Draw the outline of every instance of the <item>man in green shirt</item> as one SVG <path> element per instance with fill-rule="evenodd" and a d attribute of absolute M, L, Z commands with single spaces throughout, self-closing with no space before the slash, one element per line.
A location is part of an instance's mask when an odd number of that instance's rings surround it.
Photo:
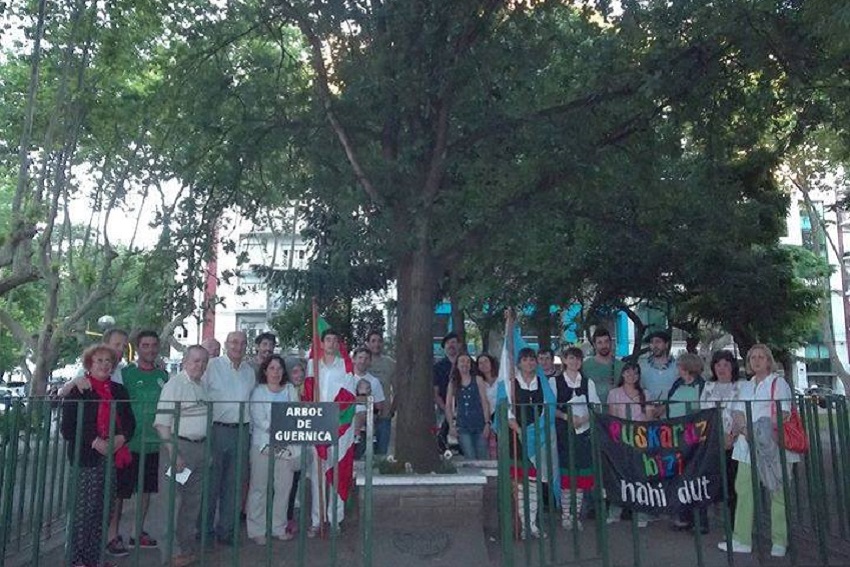
<path fill-rule="evenodd" d="M 162 388 L 168 379 L 168 374 L 156 365 L 159 352 L 160 341 L 157 332 L 150 330 L 143 330 L 137 334 L 135 342 L 137 361 L 129 365 L 122 370 L 123 383 L 129 394 L 130 402 L 137 424 L 136 433 L 128 444 L 133 460 L 129 467 L 117 470 L 116 485 L 118 499 L 110 527 L 110 544 L 106 548 L 123 546 L 119 528 L 123 499 L 129 499 L 139 489 L 139 475 L 142 477 L 142 492 L 138 499 L 137 505 L 141 507 L 141 524 L 129 539 L 129 547 L 156 548 L 158 543 L 143 529 L 150 502 L 150 494 L 158 492 L 159 447 L 159 436 L 153 425 L 156 414 L 157 405 Z M 139 533 L 138 542 L 134 537 Z"/>
<path fill-rule="evenodd" d="M 621 360 L 614 359 L 612 339 L 609 331 L 602 327 L 597 327 L 593 332 L 591 340 L 596 354 L 585 359 L 582 365 L 582 374 L 594 382 L 600 400 L 604 405 L 607 401 L 608 392 L 616 386 L 618 380 L 624 364 Z"/>

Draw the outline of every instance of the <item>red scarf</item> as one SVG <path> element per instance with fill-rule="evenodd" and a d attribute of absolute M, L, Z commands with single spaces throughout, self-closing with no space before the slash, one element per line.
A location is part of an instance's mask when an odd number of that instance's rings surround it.
<path fill-rule="evenodd" d="M 113 399 L 112 391 L 110 386 L 111 380 L 102 381 L 95 378 L 90 375 L 87 375 L 92 387 L 93 392 L 100 398 L 97 417 L 97 430 L 98 436 L 104 439 L 109 439 L 110 419 L 110 403 Z M 129 450 L 126 444 L 114 452 L 115 466 L 118 469 L 122 469 L 130 465 L 132 458 Z M 121 429 L 120 416 L 116 414 L 115 419 L 115 427 L 116 435 Z"/>

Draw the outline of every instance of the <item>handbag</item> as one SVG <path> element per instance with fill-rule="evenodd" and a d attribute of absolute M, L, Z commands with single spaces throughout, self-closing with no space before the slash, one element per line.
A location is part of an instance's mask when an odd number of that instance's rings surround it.
<path fill-rule="evenodd" d="M 786 450 L 797 453 L 804 453 L 808 452 L 809 444 L 806 432 L 796 406 L 792 399 L 790 417 L 783 420 L 783 445 Z M 775 400 L 776 379 L 775 377 L 771 387 L 771 400 Z M 776 406 L 772 402 L 771 407 L 771 414 L 776 424 Z M 774 427 L 778 427 L 775 423 Z"/>

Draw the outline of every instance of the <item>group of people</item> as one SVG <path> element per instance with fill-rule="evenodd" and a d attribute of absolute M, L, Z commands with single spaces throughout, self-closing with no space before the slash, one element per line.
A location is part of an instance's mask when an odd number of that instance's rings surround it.
<path fill-rule="evenodd" d="M 353 405 L 359 388 L 375 400 L 375 453 L 387 452 L 390 441 L 394 361 L 383 353 L 383 336 L 371 332 L 364 347 L 356 350 L 352 367 L 341 357 L 339 334 L 329 329 L 322 332 L 320 352 L 306 364 L 299 360 L 289 363 L 275 352 L 277 338 L 269 332 L 256 336 L 254 358 L 247 358 L 247 338 L 244 332 L 229 332 L 221 354 L 221 345 L 213 338 L 185 349 L 180 372 L 171 378 L 159 363 L 159 338 L 154 331 L 139 331 L 134 338 L 136 360 L 128 364 L 122 360 L 131 340 L 128 332 L 115 328 L 104 334 L 103 341 L 86 349 L 82 356 L 83 373 L 62 388 L 61 434 L 67 441 L 67 457 L 79 472 L 66 545 L 72 566 L 101 566 L 102 519 L 106 505 L 109 518 L 106 552 L 116 558 L 129 554 L 128 547 L 161 548 L 164 562 L 179 567 L 195 563 L 201 543 L 234 545 L 243 510 L 249 539 L 264 545 L 270 537 L 290 541 L 297 530 L 294 515 L 299 482 L 305 472 L 311 482 L 311 523 L 306 536 L 315 537 L 329 520 L 334 522 L 330 529 L 341 529 L 347 489 L 343 473 L 338 486 L 332 486 L 333 469 L 351 461 L 363 418 L 341 427 L 338 451 L 306 450 L 297 445 L 275 446 L 270 439 L 272 404 L 276 402 L 310 401 L 337 402 L 342 409 Z M 173 534 L 164 533 L 169 522 L 150 530 L 161 537 L 173 538 L 171 557 L 145 527 L 153 495 L 160 493 L 154 500 L 167 509 L 167 499 L 179 494 Z M 120 530 L 123 501 L 136 495 L 141 523 L 125 542 Z M 204 483 L 208 485 L 207 509 L 202 509 Z M 105 498 L 90 496 L 105 494 L 108 487 L 113 489 Z M 327 511 L 320 510 L 321 502 L 327 502 Z M 356 407 L 358 417 L 366 408 Z"/>
<path fill-rule="evenodd" d="M 733 523 L 732 552 L 749 553 L 752 549 L 753 505 L 753 470 L 745 407 L 750 403 L 752 422 L 772 432 L 777 421 L 774 401 L 780 400 L 784 421 L 790 416 L 793 395 L 788 382 L 774 372 L 775 362 L 769 348 L 758 343 L 749 349 L 746 358 L 746 376 L 741 376 L 737 359 L 731 351 L 719 350 L 712 355 L 705 379 L 703 358 L 689 351 L 674 358 L 670 351 L 672 337 L 662 331 L 648 335 L 649 352 L 637 360 L 619 360 L 614 356 L 612 336 L 605 328 L 596 328 L 591 338 L 594 353 L 586 358 L 579 347 L 567 347 L 561 354 L 561 368 L 555 368 L 553 351 L 525 348 L 519 351 L 509 387 L 499 378 L 494 357 L 483 353 L 475 362 L 465 353 L 456 335 L 450 332 L 442 342 L 445 357 L 434 365 L 433 381 L 435 404 L 440 425 L 438 442 L 444 450 L 449 435 L 455 435 L 462 453 L 469 459 L 495 458 L 494 448 L 496 409 L 501 400 L 508 400 L 508 427 L 517 433 L 510 436 L 511 475 L 514 480 L 517 512 L 522 538 L 543 536 L 538 524 L 537 477 L 559 496 L 562 528 L 581 529 L 582 508 L 593 504 L 594 478 L 589 426 L 590 410 L 606 412 L 623 419 L 642 421 L 681 417 L 698 410 L 717 407 L 721 410 L 726 452 L 728 506 Z M 772 556 L 785 556 L 788 541 L 784 494 L 781 483 L 768 485 L 761 481 L 770 493 Z M 698 529 L 705 534 L 710 530 L 706 504 L 682 506 L 671 527 L 681 531 Z M 607 524 L 619 522 L 624 511 L 616 505 L 609 506 Z M 637 513 L 637 526 L 646 527 L 652 518 L 645 513 Z M 542 449 L 550 442 L 554 461 L 546 464 Z M 786 464 L 800 461 L 800 455 L 786 450 Z M 778 455 L 778 443 L 775 437 L 769 440 Z M 717 545 L 724 552 L 728 544 L 724 541 Z M 549 482 L 549 474 L 561 477 Z"/>
<path fill-rule="evenodd" d="M 311 510 L 307 537 L 315 537 L 329 521 L 331 529 L 341 529 L 355 452 L 366 442 L 365 406 L 356 404 L 359 395 L 373 397 L 375 453 L 387 454 L 395 406 L 393 389 L 394 361 L 383 353 L 383 335 L 374 331 L 349 360 L 342 351 L 338 334 L 329 328 L 321 334 L 321 348 L 308 363 L 287 361 L 275 352 L 277 338 L 269 332 L 256 336 L 254 358 L 247 358 L 247 336 L 241 332 L 229 333 L 223 348 L 213 339 L 186 349 L 180 372 L 171 379 L 158 363 L 159 338 L 154 331 L 140 331 L 134 338 L 136 360 L 128 364 L 121 360 L 131 337 L 115 328 L 82 354 L 84 373 L 63 387 L 61 433 L 68 442 L 68 458 L 80 469 L 67 542 L 72 565 L 100 565 L 101 519 L 108 506 L 107 553 L 118 557 L 129 554 L 128 547 L 165 547 L 145 529 L 152 496 L 160 492 L 162 481 L 180 496 L 172 535 L 160 530 L 153 535 L 172 538 L 173 556 L 162 559 L 178 567 L 195 563 L 201 542 L 233 545 L 244 509 L 248 538 L 261 545 L 271 537 L 287 540 L 294 538 L 296 495 L 303 474 L 309 478 Z M 750 401 L 752 420 L 776 421 L 773 401 L 778 399 L 787 419 L 793 398 L 787 382 L 773 373 L 774 361 L 769 348 L 757 344 L 747 352 L 747 380 L 740 379 L 737 358 L 727 350 L 713 353 L 708 381 L 703 378 L 703 360 L 695 354 L 670 355 L 670 335 L 660 331 L 648 336 L 649 352 L 637 361 L 616 360 L 610 332 L 600 327 L 592 335 L 593 354 L 587 357 L 576 346 L 564 349 L 558 369 L 552 350 L 523 348 L 519 353 L 509 382 L 500 378 L 499 367 L 505 363 L 486 353 L 473 360 L 452 332 L 441 341 L 445 356 L 434 365 L 433 390 L 439 421 L 438 445 L 447 451 L 449 436 L 455 437 L 466 459 L 496 459 L 497 406 L 509 398 L 507 413 L 511 452 L 515 457 L 509 470 L 515 479 L 517 506 L 523 537 L 540 537 L 537 477 L 557 494 L 563 528 L 580 530 L 595 489 L 589 426 L 591 409 L 635 421 L 680 417 L 703 408 L 720 407 L 726 439 L 729 505 L 734 521 L 733 553 L 752 551 L 753 473 L 744 406 Z M 341 426 L 337 449 L 276 446 L 270 439 L 272 403 L 300 401 L 337 402 L 342 410 L 354 408 L 352 421 Z M 788 541 L 782 486 L 771 486 L 772 556 L 784 556 Z M 705 506 L 683 506 L 672 528 L 710 530 Z M 123 501 L 136 495 L 141 522 L 126 543 L 119 528 Z M 543 464 L 543 447 L 551 441 L 555 462 Z M 618 522 L 623 511 L 611 505 L 607 522 Z M 207 509 L 202 509 L 204 483 L 209 486 Z M 638 513 L 638 526 L 644 527 L 651 518 Z M 105 498 L 86 497 L 104 493 L 109 485 L 115 491 Z M 787 453 L 786 463 L 799 462 L 799 455 Z"/>

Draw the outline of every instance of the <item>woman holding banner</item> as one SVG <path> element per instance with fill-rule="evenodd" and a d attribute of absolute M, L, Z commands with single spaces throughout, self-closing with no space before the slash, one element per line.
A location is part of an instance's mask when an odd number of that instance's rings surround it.
<path fill-rule="evenodd" d="M 705 381 L 701 375 L 703 368 L 703 360 L 695 353 L 684 353 L 678 357 L 677 364 L 679 376 L 672 386 L 667 396 L 669 402 L 667 408 L 668 418 L 678 418 L 699 411 L 701 406 L 699 401 L 705 387 Z M 691 505 L 682 505 L 679 511 L 678 517 L 673 523 L 673 529 L 677 531 L 692 530 L 695 526 L 695 515 L 698 514 L 699 528 L 702 534 L 709 533 L 708 511 L 706 506 L 702 504 L 693 504 Z"/>
<path fill-rule="evenodd" d="M 737 553 L 752 553 L 752 532 L 754 517 L 754 504 L 753 475 L 757 476 L 759 483 L 770 491 L 771 538 L 772 542 L 771 557 L 785 557 L 788 541 L 788 528 L 786 518 L 785 497 L 780 468 L 777 479 L 777 471 L 780 451 L 774 430 L 777 420 L 775 414 L 775 401 L 780 400 L 784 421 L 788 420 L 792 407 L 792 392 L 786 381 L 772 372 L 775 363 L 771 352 L 766 345 L 756 344 L 751 347 L 747 354 L 747 372 L 753 375 L 751 380 L 740 384 L 739 402 L 735 406 L 733 414 L 734 423 L 733 432 L 737 435 L 732 457 L 739 463 L 735 484 L 737 496 L 733 537 L 730 551 Z M 747 439 L 746 404 L 751 405 L 754 432 L 756 439 Z M 786 463 L 800 462 L 800 454 L 786 451 Z M 728 549 L 727 541 L 722 541 L 717 546 L 724 551 Z M 756 454 L 756 463 L 751 463 L 751 449 Z"/>
<path fill-rule="evenodd" d="M 622 368 L 617 387 L 609 391 L 607 402 L 608 410 L 611 415 L 624 419 L 641 422 L 648 421 L 655 418 L 655 406 L 647 403 L 647 393 L 641 384 L 641 376 L 640 365 L 633 362 L 627 362 Z M 612 504 L 608 513 L 607 523 L 611 524 L 619 521 L 622 510 L 621 506 Z M 640 529 L 648 526 L 648 515 L 640 512 L 637 516 L 637 524 Z"/>
<path fill-rule="evenodd" d="M 733 353 L 725 350 L 714 352 L 710 363 L 711 375 L 710 381 L 705 385 L 701 398 L 701 409 L 707 409 L 717 407 L 722 411 L 723 427 L 725 439 L 727 485 L 727 505 L 734 523 L 734 518 L 736 507 L 736 495 L 734 486 L 738 465 L 737 461 L 733 459 L 733 448 L 735 437 L 732 432 L 733 428 L 733 408 L 740 397 L 739 368 L 737 359 Z"/>

